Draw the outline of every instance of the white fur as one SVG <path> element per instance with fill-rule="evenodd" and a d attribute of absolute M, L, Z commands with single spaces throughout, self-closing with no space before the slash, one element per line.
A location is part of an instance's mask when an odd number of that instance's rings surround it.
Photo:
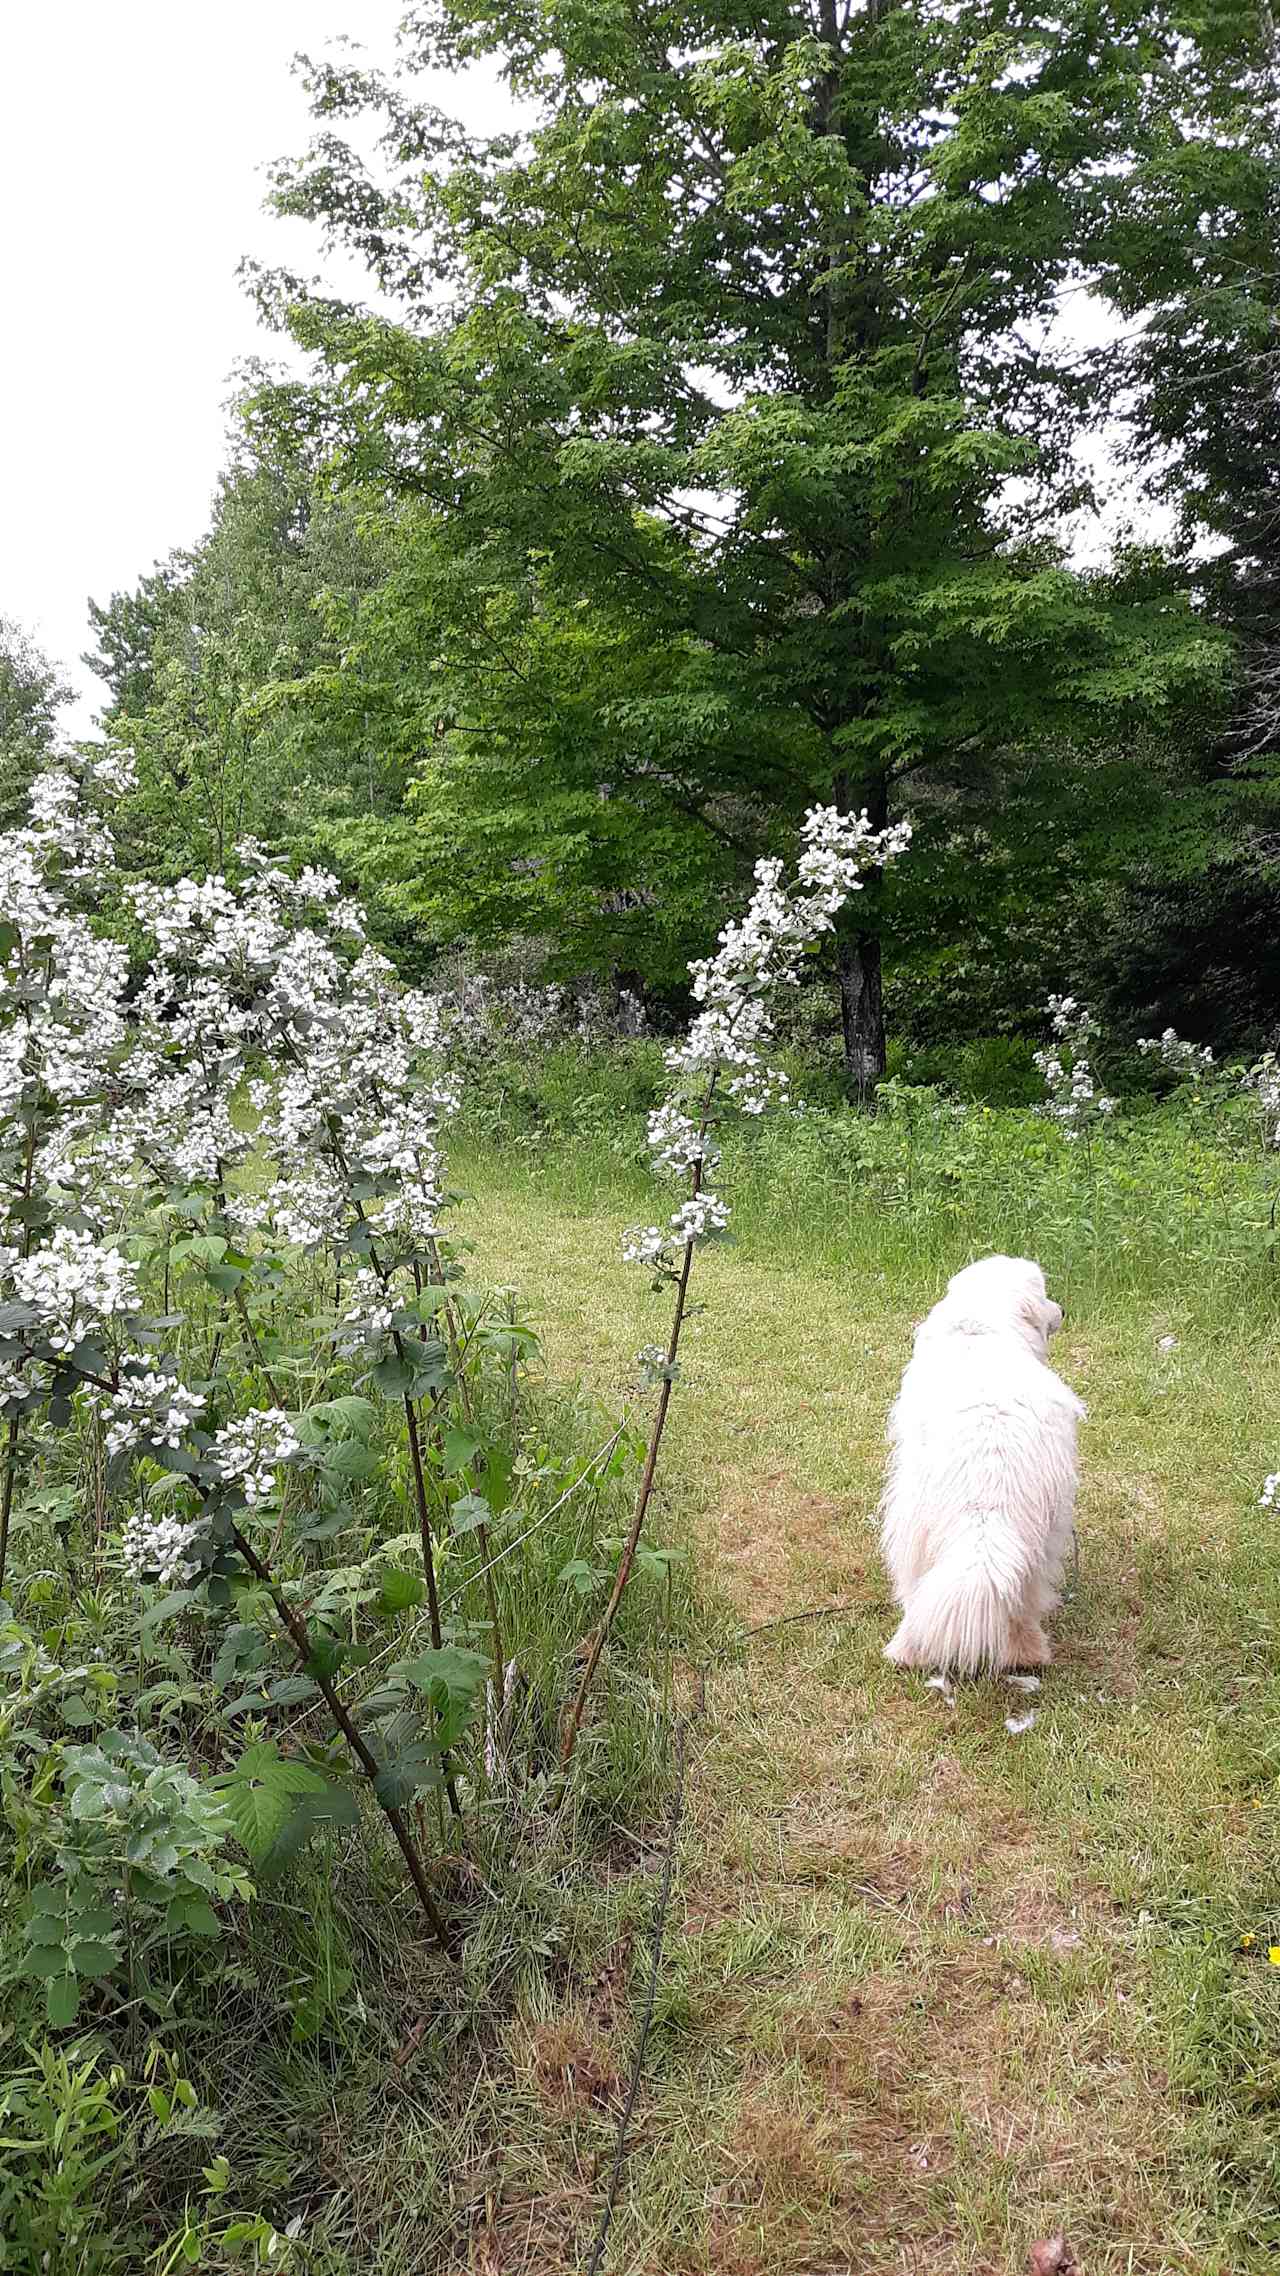
<path fill-rule="evenodd" d="M 993 1255 L 961 1271 L 920 1327 L 889 1422 L 890 1463 L 881 1508 L 884 1557 L 903 1616 L 885 1656 L 903 1665 L 971 1671 L 1046 1664 L 1052 1654 L 1042 1619 L 1059 1601 L 1058 1586 L 1072 1534 L 1077 1475 L 1077 1423 L 1086 1410 L 1048 1365 L 1048 1341 L 1061 1325 L 1061 1309 L 1047 1296 L 1041 1267 L 1029 1261 Z"/>

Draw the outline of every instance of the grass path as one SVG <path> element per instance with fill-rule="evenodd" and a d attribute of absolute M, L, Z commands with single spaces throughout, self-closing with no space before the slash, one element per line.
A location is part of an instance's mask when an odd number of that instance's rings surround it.
<path fill-rule="evenodd" d="M 1088 2276 L 1225 2275 L 1275 2265 L 1280 1973 L 1265 1957 L 1279 1931 L 1272 1782 L 1280 1764 L 1276 1560 L 1256 1508 L 1259 1456 L 1271 1428 L 1277 1344 L 1247 1348 L 1227 1312 L 1161 1351 L 1169 1320 L 1131 1304 L 1067 1323 L 1057 1362 L 1089 1403 L 1080 1571 L 1058 1623 L 1059 1659 L 1034 1703 L 997 1684 L 962 1688 L 954 1707 L 879 1657 L 892 1618 L 873 1539 L 884 1419 L 917 1316 L 937 1291 L 772 1262 L 746 1242 L 701 1258 L 684 1381 L 677 1392 L 660 1529 L 690 1528 L 712 1580 L 748 1622 L 835 1602 L 851 1612 L 761 1639 L 713 1677 L 699 1734 L 646 2084 L 607 2267 L 636 2276 L 1015 2276 L 1032 2241 L 1065 2226 Z M 476 2268 L 547 2271 L 580 2267 L 634 2032 L 642 1953 L 624 1943 L 552 2010 L 522 2016 L 510 2051 L 520 2086 L 502 2198 Z M 616 1411 L 637 1347 L 663 1331 L 643 1277 L 616 1266 L 625 1203 L 578 1205 L 493 1166 L 476 1176 L 479 1264 L 486 1276 L 517 1278 L 556 1378 L 578 1380 Z M 1031 1703 L 1036 1727 L 1014 1739 L 1004 1719 Z"/>

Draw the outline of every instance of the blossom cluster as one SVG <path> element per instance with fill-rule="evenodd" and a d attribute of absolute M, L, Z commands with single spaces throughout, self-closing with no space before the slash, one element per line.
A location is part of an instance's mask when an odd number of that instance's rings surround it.
<path fill-rule="evenodd" d="M 98 1411 L 105 1425 L 105 1443 L 108 1459 L 143 1445 L 179 1448 L 207 1402 L 204 1395 L 194 1392 L 168 1372 L 154 1368 L 144 1353 L 130 1354 L 121 1364 L 118 1388 L 97 1400 Z"/>
<path fill-rule="evenodd" d="M 1270 1148 L 1280 1148 L 1280 1064 L 1275 1053 L 1267 1052 L 1243 1077 L 1243 1087 L 1252 1093 L 1256 1102 L 1264 1145 Z"/>
<path fill-rule="evenodd" d="M 812 808 L 805 818 L 794 876 L 788 880 L 783 860 L 772 856 L 755 864 L 755 887 L 745 914 L 722 929 L 716 954 L 689 965 L 696 1011 L 686 1036 L 664 1054 L 673 1082 L 671 1095 L 648 1118 L 650 1156 L 657 1172 L 691 1178 L 694 1190 L 663 1225 L 632 1226 L 624 1236 L 623 1257 L 665 1276 L 674 1271 L 676 1254 L 725 1230 L 728 1207 L 703 1184 L 721 1158 L 710 1133 L 713 1100 L 717 1091 L 747 1114 L 758 1115 L 786 1091 L 786 1075 L 768 1064 L 766 1054 L 774 1034 L 772 1001 L 779 989 L 797 980 L 801 956 L 829 931 L 848 896 L 861 889 L 865 874 L 897 856 L 910 840 L 907 823 L 876 832 L 865 814 L 847 814 L 832 806 Z"/>
<path fill-rule="evenodd" d="M 124 1569 L 133 1579 L 166 1586 L 191 1580 L 199 1569 L 200 1559 L 194 1552 L 208 1530 L 205 1519 L 186 1520 L 171 1514 L 156 1514 L 144 1508 L 129 1515 L 122 1532 L 122 1556 Z"/>
<path fill-rule="evenodd" d="M 160 1201 L 219 1237 L 222 1245 L 187 1244 L 214 1272 L 228 1251 L 327 1248 L 339 1269 L 359 1258 L 349 1322 L 376 1339 L 388 1333 L 400 1301 L 395 1283 L 432 1260 L 444 1201 L 439 1135 L 458 1100 L 444 1057 L 445 1021 L 437 998 L 401 987 L 389 963 L 368 943 L 363 914 L 330 874 L 313 866 L 292 877 L 250 840 L 237 849 L 238 873 L 131 887 L 128 900 L 152 952 L 142 984 L 128 993 L 129 953 L 100 934 L 91 896 L 115 855 L 98 796 L 130 788 L 128 763 L 109 753 L 95 768 L 61 761 L 36 779 L 25 827 L 0 835 L 0 896 L 7 922 L 0 948 L 0 1145 L 11 1220 L 0 1211 L 0 1263 L 6 1288 L 27 1308 L 0 1377 L 0 1410 L 48 1393 L 65 1361 L 102 1424 L 108 1457 L 191 1448 L 213 1495 L 228 1489 L 255 1509 L 275 1494 L 280 1467 L 301 1452 L 291 1419 L 276 1406 L 227 1421 L 210 1443 L 199 1424 L 211 1397 L 224 1413 L 224 1384 L 191 1389 L 151 1343 L 158 1330 L 141 1313 L 137 1266 L 121 1247 L 117 1229 Z M 205 1518 L 156 1517 L 144 1506 L 128 1521 L 126 1569 L 166 1579 L 187 1573 Z M 245 1172 L 251 1156 L 270 1164 L 266 1182 Z"/>
<path fill-rule="evenodd" d="M 1138 1052 L 1145 1056 L 1157 1055 L 1164 1066 L 1182 1078 L 1198 1081 L 1215 1066 L 1213 1049 L 1196 1045 L 1178 1036 L 1176 1030 L 1171 1026 L 1163 1030 L 1159 1037 L 1138 1038 Z"/>
<path fill-rule="evenodd" d="M 802 953 L 833 927 L 836 915 L 851 894 L 862 889 L 864 873 L 896 856 L 909 843 L 910 829 L 905 822 L 876 833 L 865 814 L 844 814 L 834 807 L 818 807 L 806 814 L 794 883 L 786 884 L 784 862 L 773 856 L 755 865 L 755 889 L 744 917 L 722 929 L 716 955 L 690 964 L 694 999 L 701 1007 L 683 1041 L 666 1052 L 667 1066 L 678 1079 L 723 1075 L 728 1093 L 747 1113 L 760 1114 L 785 1087 L 785 1077 L 765 1064 L 762 1053 L 774 1034 L 769 1000 L 777 989 L 796 980 Z"/>
<path fill-rule="evenodd" d="M 371 1268 L 363 1267 L 356 1272 L 353 1290 L 356 1301 L 344 1312 L 340 1341 L 343 1349 L 349 1352 L 363 1345 L 375 1345 L 383 1342 L 392 1332 L 396 1309 L 388 1300 L 387 1280 Z"/>
<path fill-rule="evenodd" d="M 88 912 L 74 904 L 78 890 L 92 887 L 110 867 L 115 850 L 97 798 L 127 782 L 114 758 L 96 763 L 60 758 L 37 776 L 31 788 L 26 825 L 0 835 L 0 905 L 7 923 L 0 950 L 0 1121 L 47 1106 L 57 1111 L 42 1130 L 33 1167 L 35 1187 L 75 1182 L 71 1167 L 77 1145 L 93 1120 L 89 1101 L 125 1031 L 124 998 L 129 959 L 122 945 L 102 938 Z"/>
<path fill-rule="evenodd" d="M 97 1242 L 90 1234 L 63 1226 L 27 1256 L 15 1256 L 8 1269 L 15 1295 L 35 1311 L 42 1334 L 57 1354 L 65 1355 L 94 1330 L 121 1315 L 135 1313 L 140 1306 L 135 1268 L 114 1244 Z"/>
<path fill-rule="evenodd" d="M 1109 1118 L 1115 1111 L 1115 1100 L 1098 1091 L 1089 1058 L 1090 1042 L 1098 1028 L 1090 1012 L 1071 995 L 1051 995 L 1047 1003 L 1052 1039 L 1050 1046 L 1033 1053 L 1034 1063 L 1043 1077 L 1049 1096 L 1043 1112 L 1059 1124 L 1067 1138 L 1074 1140 L 1095 1120 Z"/>
<path fill-rule="evenodd" d="M 238 1489 L 251 1508 L 270 1500 L 275 1493 L 277 1468 L 300 1455 L 301 1447 L 291 1419 L 280 1408 L 252 1409 L 244 1416 L 222 1427 L 214 1437 L 211 1450 L 224 1484 Z"/>

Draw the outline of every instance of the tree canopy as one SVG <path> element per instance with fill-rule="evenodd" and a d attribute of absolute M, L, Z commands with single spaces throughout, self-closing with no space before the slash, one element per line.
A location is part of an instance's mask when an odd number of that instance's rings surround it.
<path fill-rule="evenodd" d="M 884 1067 L 880 948 L 936 960 L 977 931 L 1056 926 L 1072 897 L 1096 918 L 1107 879 L 1202 874 L 1221 838 L 1221 757 L 1240 619 L 1188 548 L 1135 545 L 1102 570 L 1074 564 L 1064 529 L 1091 501 L 1079 443 L 1123 410 L 1139 449 L 1159 445 L 1188 530 L 1263 511 L 1254 445 L 1275 412 L 1267 295 L 1275 233 L 1264 12 L 1092 0 L 1041 6 L 770 0 L 678 11 L 655 0 L 506 7 L 436 2 L 411 13 L 394 76 L 342 61 L 309 67 L 314 144 L 277 173 L 275 199 L 364 261 L 378 307 L 352 306 L 279 271 L 254 278 L 262 306 L 313 355 L 309 379 L 259 382 L 246 401 L 247 458 L 228 481 L 208 545 L 102 614 L 98 634 L 163 811 L 211 847 L 278 814 L 346 867 L 421 944 L 539 934 L 558 963 L 675 984 L 713 909 L 815 801 L 914 821 L 918 857 L 862 897 L 835 958 L 850 1081 L 861 1087 Z M 469 136 L 420 94 L 422 73 L 497 62 L 517 106 L 510 132 Z M 1179 341 L 1193 330 L 1220 381 L 1247 343 L 1255 379 L 1230 393 L 1232 438 L 1210 435 L 1207 388 L 1183 382 Z M 1085 288 L 1104 295 L 1138 341 L 1086 346 L 1068 313 Z"/>

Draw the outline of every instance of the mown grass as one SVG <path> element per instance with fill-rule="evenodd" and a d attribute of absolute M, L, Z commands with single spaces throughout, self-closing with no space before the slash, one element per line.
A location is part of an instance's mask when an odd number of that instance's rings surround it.
<path fill-rule="evenodd" d="M 642 2113 L 608 2265 L 635 2271 L 1000 2274 L 1023 2268 L 1030 2242 L 1065 2225 L 1089 2273 L 1261 2270 L 1280 2244 L 1275 2137 L 1280 2084 L 1280 1905 L 1275 1882 L 1280 1604 L 1272 1527 L 1256 1496 L 1273 1457 L 1280 1290 L 1270 1246 L 1268 1174 L 1241 1131 L 1222 1142 L 1166 1110 L 1078 1157 L 1028 1117 L 930 1112 L 915 1133 L 822 1118 L 747 1142 L 729 1164 L 737 1242 L 699 1260 L 697 1315 L 674 1416 L 663 1523 L 693 1528 L 709 1576 L 750 1624 L 825 1605 L 842 1611 L 762 1635 L 711 1669 Z M 1058 1363 L 1088 1401 L 1080 1557 L 1032 1730 L 1013 1739 L 1004 1719 L 1029 1701 L 998 1684 L 963 1686 L 953 1706 L 879 1657 L 891 1615 L 873 1541 L 884 1415 L 918 1318 L 958 1263 L 993 1246 L 1038 1253 L 1069 1307 Z M 616 1398 L 656 1317 L 643 1283 L 615 1268 L 621 1226 L 652 1209 L 629 1126 L 617 1120 L 606 1143 L 476 1147 L 466 1165 L 482 1264 L 515 1258 L 554 1371 Z M 540 2193 L 530 2174 L 494 2208 L 495 2267 L 576 2267 L 591 2209 L 583 2162 L 602 2158 L 634 2024 L 633 2002 L 603 2018 L 572 1982 L 555 2012 L 515 2020 L 513 2066 L 542 2089 L 522 2110 L 545 2149 Z M 551 2031 L 559 2068 L 538 2070 Z"/>

